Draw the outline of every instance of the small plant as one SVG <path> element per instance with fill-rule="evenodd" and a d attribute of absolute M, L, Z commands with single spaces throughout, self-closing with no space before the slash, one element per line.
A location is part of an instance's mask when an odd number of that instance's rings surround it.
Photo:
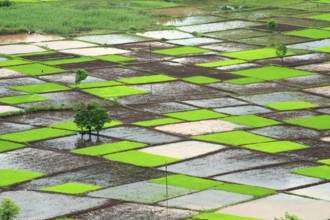
<path fill-rule="evenodd" d="M 12 3 L 8 0 L 4 0 L 0 3 L 0 7 L 9 7 Z"/>
<path fill-rule="evenodd" d="M 276 53 L 277 57 L 281 58 L 281 61 L 283 67 L 284 65 L 284 57 L 287 53 L 287 47 L 285 45 L 281 45 L 276 48 Z"/>
<path fill-rule="evenodd" d="M 76 71 L 75 78 L 75 82 L 77 88 L 78 85 L 79 84 L 88 77 L 89 73 L 84 70 L 80 70 L 80 69 Z"/>
<path fill-rule="evenodd" d="M 278 24 L 277 25 L 277 21 L 273 20 L 270 20 L 267 24 L 268 29 L 271 31 L 275 30 L 275 28 L 276 28 Z"/>
<path fill-rule="evenodd" d="M 290 214 L 287 212 L 285 212 L 285 216 L 283 217 L 273 219 L 276 220 L 303 220 L 295 215 L 291 214 Z"/>
<path fill-rule="evenodd" d="M 18 205 L 12 200 L 7 198 L 5 198 L 0 201 L 0 220 L 11 220 L 15 218 L 19 213 L 20 209 Z"/>

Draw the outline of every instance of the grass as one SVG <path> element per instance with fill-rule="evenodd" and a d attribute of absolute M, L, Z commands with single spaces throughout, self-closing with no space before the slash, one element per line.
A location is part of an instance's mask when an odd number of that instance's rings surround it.
<path fill-rule="evenodd" d="M 98 146 L 94 146 L 72 150 L 71 152 L 79 154 L 94 156 L 103 155 L 109 154 L 121 151 L 129 150 L 137 148 L 139 148 L 147 146 L 146 144 L 137 142 L 125 141 L 121 141 L 117 142 L 99 145 Z"/>
<path fill-rule="evenodd" d="M 182 120 L 170 118 L 162 118 L 160 119 L 148 120 L 136 122 L 132 123 L 132 124 L 145 127 L 149 127 L 163 125 L 171 124 L 176 123 L 182 122 Z"/>
<path fill-rule="evenodd" d="M 13 66 L 8 69 L 16 70 L 15 71 L 29 75 L 35 76 L 47 74 L 52 74 L 61 72 L 65 72 L 65 70 L 58 68 L 53 67 L 44 65 L 42 64 L 26 64 L 28 65 Z"/>
<path fill-rule="evenodd" d="M 308 176 L 330 180 L 330 166 L 324 165 L 320 166 L 310 167 L 300 169 L 292 170 L 292 172 L 298 174 Z"/>
<path fill-rule="evenodd" d="M 181 47 L 165 49 L 156 50 L 152 51 L 154 53 L 167 55 L 171 56 L 175 56 L 191 54 L 196 54 L 210 52 L 210 50 L 200 48 L 196 47 L 188 46 L 183 46 Z"/>
<path fill-rule="evenodd" d="M 78 58 L 74 58 L 58 60 L 52 60 L 43 62 L 44 64 L 49 65 L 58 65 L 69 64 L 85 62 L 92 61 L 96 59 L 89 57 L 80 57 Z"/>
<path fill-rule="evenodd" d="M 330 159 L 326 159 L 322 160 L 319 160 L 318 162 L 326 165 L 330 165 Z"/>
<path fill-rule="evenodd" d="M 239 85 L 244 85 L 256 83 L 263 82 L 265 81 L 261 79 L 249 78 L 251 77 L 245 77 L 247 78 L 242 78 L 229 80 L 223 81 L 230 84 Z"/>
<path fill-rule="evenodd" d="M 3 152 L 16 149 L 20 148 L 25 147 L 25 145 L 11 142 L 5 141 L 0 141 L 0 153 Z"/>
<path fill-rule="evenodd" d="M 263 219 L 248 217 L 239 216 L 227 214 L 217 213 L 203 213 L 196 215 L 191 219 L 202 220 L 263 220 Z"/>
<path fill-rule="evenodd" d="M 35 95 L 21 95 L 19 96 L 13 96 L 0 98 L 0 103 L 12 104 L 13 105 L 27 103 L 35 102 L 39 102 L 49 100 L 46 98 L 41 96 Z"/>
<path fill-rule="evenodd" d="M 28 171 L 18 170 L 6 169 L 2 169 L 4 170 L 0 170 L 0 187 L 8 186 L 11 185 L 23 182 L 37 178 L 42 176 L 45 174 L 41 173 Z"/>
<path fill-rule="evenodd" d="M 330 13 L 326 14 L 323 14 L 307 17 L 311 19 L 321 20 L 330 21 Z"/>
<path fill-rule="evenodd" d="M 106 61 L 115 62 L 119 63 L 129 61 L 135 60 L 134 58 L 118 55 L 108 55 L 104 56 L 98 56 L 94 58 Z"/>
<path fill-rule="evenodd" d="M 24 60 L 14 59 L 12 60 L 10 60 L 0 61 L 0 67 L 14 66 L 17 65 L 28 64 L 29 62 Z"/>
<path fill-rule="evenodd" d="M 190 121 L 196 121 L 201 120 L 219 118 L 224 117 L 227 115 L 223 114 L 209 110 L 203 109 L 199 109 L 201 110 L 193 110 L 181 112 L 177 112 L 165 114 L 166 116 L 180 119 Z"/>
<path fill-rule="evenodd" d="M 121 82 L 113 81 L 101 81 L 103 82 L 98 82 L 88 83 L 78 84 L 77 87 L 82 89 L 93 88 L 100 87 L 104 87 L 115 86 L 122 85 L 122 83 Z M 76 87 L 76 85 L 71 85 L 72 87 Z"/>
<path fill-rule="evenodd" d="M 183 175 L 172 175 L 167 177 L 167 181 L 165 176 L 161 178 L 148 180 L 148 182 L 150 182 L 160 184 L 166 184 L 179 187 L 197 190 L 202 190 L 212 188 L 219 186 L 220 186 L 224 183 L 218 181 L 205 179 Z"/>
<path fill-rule="evenodd" d="M 212 134 L 204 135 L 193 136 L 192 138 L 198 140 L 212 142 L 224 144 L 227 144 L 236 146 L 249 144 L 267 142 L 274 141 L 274 139 L 258 135 L 253 134 L 245 131 L 233 131 L 229 132 L 217 133 Z"/>
<path fill-rule="evenodd" d="M 304 30 L 300 30 L 285 32 L 286 35 L 291 35 L 295 36 L 311 38 L 316 39 L 320 39 L 329 38 L 330 36 L 330 31 L 317 29 L 306 29 Z"/>
<path fill-rule="evenodd" d="M 264 80 L 276 80 L 294 77 L 312 75 L 315 73 L 305 71 L 292 69 L 284 67 L 274 66 L 267 66 L 265 67 L 248 69 L 246 70 L 242 70 L 231 72 L 234 74 Z"/>
<path fill-rule="evenodd" d="M 330 115 L 321 115 L 319 116 L 315 116 L 303 118 L 297 118 L 286 120 L 285 121 L 285 122 L 305 127 L 312 128 L 319 130 L 325 130 L 330 129 Z"/>
<path fill-rule="evenodd" d="M 58 137 L 70 135 L 75 134 L 75 132 L 62 130 L 50 128 L 37 128 L 39 129 L 35 129 L 24 131 L 0 135 L 0 139 L 12 141 L 21 142 L 28 142 L 40 140 L 44 140 L 45 139 Z"/>
<path fill-rule="evenodd" d="M 117 97 L 124 96 L 128 96 L 141 94 L 145 94 L 148 92 L 146 91 L 138 90 L 130 87 L 128 86 L 115 86 L 111 87 L 97 88 L 87 89 L 83 89 L 83 91 L 103 98 Z"/>
<path fill-rule="evenodd" d="M 223 120 L 235 123 L 249 126 L 254 127 L 262 127 L 280 124 L 282 123 L 280 122 L 254 115 L 242 115 L 240 116 L 234 116 L 228 117 L 221 119 Z"/>
<path fill-rule="evenodd" d="M 31 93 L 42 93 L 58 91 L 70 90 L 71 89 L 65 86 L 54 83 L 42 83 L 40 84 L 34 84 L 19 86 L 15 86 L 11 87 L 11 89 Z"/>
<path fill-rule="evenodd" d="M 214 78 L 203 76 L 191 76 L 193 77 L 188 77 L 182 78 L 182 80 L 196 84 L 203 84 L 216 83 L 221 81 L 221 80 Z"/>
<path fill-rule="evenodd" d="M 81 131 L 81 127 L 80 129 L 74 122 L 63 122 L 59 123 L 50 125 L 50 127 L 61 129 L 63 129 L 75 131 Z M 121 121 L 115 120 L 114 119 L 104 124 L 103 128 L 107 128 L 119 125 L 123 124 L 122 123 Z M 88 129 L 83 129 L 86 130 Z"/>
<path fill-rule="evenodd" d="M 309 146 L 292 142 L 288 141 L 278 141 L 274 142 L 271 142 L 255 144 L 248 145 L 244 145 L 243 147 L 254 150 L 270 153 L 276 153 L 288 151 L 297 150 L 302 149 L 309 148 Z"/>
<path fill-rule="evenodd" d="M 176 78 L 161 74 L 157 74 L 159 75 L 143 76 L 138 77 L 124 78 L 117 80 L 119 81 L 128 84 L 143 84 L 148 83 L 163 82 L 176 80 Z"/>
<path fill-rule="evenodd" d="M 131 151 L 117 153 L 104 156 L 104 158 L 115 161 L 131 164 L 144 167 L 154 167 L 179 161 L 179 159 L 175 158 L 168 157 L 151 154 L 133 150 Z"/>
<path fill-rule="evenodd" d="M 253 186 L 238 184 L 228 183 L 224 183 L 224 184 L 214 187 L 214 189 L 231 192 L 242 194 L 250 195 L 260 197 L 258 196 L 263 196 L 272 194 L 276 193 L 276 191 L 271 189 Z"/>
<path fill-rule="evenodd" d="M 300 109 L 313 108 L 319 106 L 308 102 L 302 101 L 293 101 L 291 102 L 281 102 L 271 103 L 264 105 L 267 107 L 269 107 L 273 109 L 282 111 L 289 110 L 296 110 Z"/>
<path fill-rule="evenodd" d="M 276 53 L 276 49 L 272 48 L 261 48 L 263 49 L 258 49 L 239 51 L 231 52 L 219 53 L 218 55 L 227 57 L 234 58 L 241 60 L 249 60 L 247 61 L 255 60 L 278 57 L 277 56 Z M 287 55 L 293 55 L 293 53 L 292 52 L 288 52 Z"/>
<path fill-rule="evenodd" d="M 207 67 L 219 67 L 232 65 L 239 64 L 247 62 L 243 60 L 234 59 L 232 60 L 226 60 L 214 62 L 210 62 L 204 63 L 196 64 L 196 66 Z"/>
<path fill-rule="evenodd" d="M 327 47 L 318 48 L 312 49 L 316 51 L 330 53 L 330 46 L 325 46 Z"/>
<path fill-rule="evenodd" d="M 66 183 L 42 189 L 43 191 L 60 193 L 69 194 L 81 194 L 99 189 L 102 187 L 100 187 L 95 185 L 79 183 L 75 182 L 68 182 L 70 183 Z"/>

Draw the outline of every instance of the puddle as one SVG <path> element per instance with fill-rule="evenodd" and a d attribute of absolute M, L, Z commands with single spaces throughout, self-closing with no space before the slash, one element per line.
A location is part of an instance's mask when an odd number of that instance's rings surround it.
<path fill-rule="evenodd" d="M 254 105 L 246 105 L 244 106 L 239 106 L 222 108 L 218 108 L 214 109 L 214 111 L 231 115 L 238 115 L 255 114 L 259 114 L 273 112 L 270 110 L 269 109 Z"/>
<path fill-rule="evenodd" d="M 327 200 L 330 201 L 330 195 L 328 192 L 330 185 L 330 183 L 326 183 L 315 186 L 313 186 L 297 190 L 291 191 L 289 192 L 297 195 L 306 196 L 323 200 Z"/>
<path fill-rule="evenodd" d="M 162 18 L 158 19 L 158 23 L 165 26 L 182 26 L 199 24 L 208 23 L 219 21 L 223 20 L 224 19 L 219 17 L 213 16 L 192 16 L 190 17 L 185 17 L 167 18 Z"/>
<path fill-rule="evenodd" d="M 313 93 L 322 95 L 327 96 L 329 96 L 330 98 L 330 86 L 322 86 L 324 87 L 319 87 L 306 89 L 303 91 L 305 91 Z"/>
<path fill-rule="evenodd" d="M 297 44 L 289 45 L 288 48 L 301 49 L 310 50 L 312 49 L 325 47 L 330 46 L 330 39 L 323 39 L 325 40 L 321 40 L 309 42 Z"/>
<path fill-rule="evenodd" d="M 75 84 L 75 74 L 73 73 L 64 73 L 60 74 L 53 74 L 49 75 L 39 76 L 40 79 L 43 79 L 47 81 L 51 81 L 53 82 L 66 84 L 70 85 Z M 82 84 L 86 83 L 101 82 L 105 80 L 97 78 L 96 78 L 92 76 L 88 76 L 82 83 Z"/>
<path fill-rule="evenodd" d="M 77 37 L 76 39 L 89 42 L 100 44 L 105 45 L 103 44 L 109 45 L 124 44 L 128 43 L 139 42 L 148 40 L 148 39 L 141 37 L 132 35 L 118 34 L 110 34 L 108 35 L 96 35 Z"/>
<path fill-rule="evenodd" d="M 89 48 L 75 49 L 71 49 L 63 50 L 60 52 L 66 53 L 79 55 L 86 56 L 97 56 L 108 55 L 117 54 L 121 54 L 129 52 L 130 51 L 118 49 L 117 48 L 113 48 L 107 47 L 109 48 Z"/>
<path fill-rule="evenodd" d="M 46 47 L 53 50 L 59 50 L 76 48 L 93 47 L 97 46 L 99 45 L 84 42 L 71 40 L 62 40 L 64 41 L 59 41 L 45 42 L 35 43 L 34 45 L 42 47 Z"/>
<path fill-rule="evenodd" d="M 20 73 L 13 70 L 7 69 L 0 69 L 0 79 L 8 78 L 17 77 L 25 76 L 25 75 Z"/>
<path fill-rule="evenodd" d="M 223 82 L 221 83 L 216 83 L 210 84 L 210 87 L 212 87 L 228 91 L 234 92 L 238 94 L 247 94 L 271 92 L 275 92 L 289 89 L 291 87 L 290 86 L 269 82 L 257 83 L 245 85 L 235 85 Z"/>
<path fill-rule="evenodd" d="M 21 54 L 28 53 L 41 52 L 46 51 L 46 50 L 36 46 L 32 45 L 7 45 L 5 46 L 0 46 L 0 53 L 3 54 Z"/>
<path fill-rule="evenodd" d="M 150 38 L 161 39 L 167 39 L 171 40 L 174 39 L 191 38 L 193 37 L 193 35 L 183 32 L 175 30 L 165 30 L 161 31 L 150 31 L 142 33 L 137 33 L 137 35 L 138 35 Z"/>
<path fill-rule="evenodd" d="M 174 40 L 168 41 L 168 43 L 180 45 L 189 46 L 197 46 L 201 45 L 217 43 L 221 42 L 223 41 L 215 39 L 209 38 L 192 38 L 188 39 L 184 39 Z"/>
<path fill-rule="evenodd" d="M 214 38 L 218 38 L 228 40 L 232 40 L 246 38 L 256 37 L 261 36 L 267 35 L 270 33 L 260 31 L 245 29 L 237 29 L 235 30 L 230 30 L 226 31 L 214 32 L 206 34 L 206 36 Z"/>
<path fill-rule="evenodd" d="M 213 99 L 195 100 L 191 100 L 185 101 L 183 102 L 192 105 L 193 105 L 204 108 L 217 108 L 231 106 L 240 105 L 244 105 L 248 103 L 236 99 L 230 98 L 213 98 Z"/>
<path fill-rule="evenodd" d="M 238 41 L 240 43 L 244 43 L 257 45 L 270 47 L 274 47 L 280 42 L 285 45 L 298 43 L 310 41 L 310 38 L 297 37 L 295 36 L 282 35 L 276 34 L 278 35 L 272 35 L 264 36 L 249 38 L 239 39 L 235 41 Z"/>
<path fill-rule="evenodd" d="M 15 90 L 11 90 L 5 87 L 1 86 L 0 87 L 0 97 L 10 96 L 23 95 L 28 93 L 16 91 Z"/>
<path fill-rule="evenodd" d="M 201 46 L 201 48 L 209 49 L 217 51 L 226 52 L 230 52 L 246 50 L 250 50 L 260 48 L 260 47 L 252 45 L 237 43 L 227 42 L 225 43 L 215 44 L 211 45 Z"/>
<path fill-rule="evenodd" d="M 330 77 L 318 74 L 316 75 L 305 76 L 299 77 L 289 78 L 281 80 L 278 82 L 285 84 L 289 84 L 289 85 L 303 88 L 313 86 L 323 85 L 327 83 L 330 83 Z M 325 90 L 324 91 L 326 96 L 327 91 Z M 312 92 L 311 90 L 310 92 Z"/>
<path fill-rule="evenodd" d="M 158 103 L 154 104 L 138 105 L 134 106 L 134 108 L 147 112 L 155 114 L 163 114 L 173 112 L 174 112 L 193 110 L 197 108 L 188 105 L 180 104 L 182 103 L 171 102 L 167 102 L 165 103 Z"/>
<path fill-rule="evenodd" d="M 0 123 L 1 128 L 0 133 L 1 134 L 11 133 L 16 132 L 27 130 L 29 130 L 34 128 L 36 127 L 28 125 L 13 123 L 7 122 L 4 122 Z M 18 111 L 21 109 L 16 109 L 18 108 L 8 106 L 9 108 L 7 110 L 12 111 Z M 6 108 L 6 106 L 0 106 L 0 113 L 7 112 L 2 110 L 6 110 Z"/>
<path fill-rule="evenodd" d="M 157 50 L 161 49 L 165 49 L 175 47 L 174 45 L 168 44 L 163 42 L 153 41 L 149 41 L 147 42 L 142 42 L 125 44 L 117 45 L 117 47 L 129 50 L 136 51 L 140 50 L 145 51 Z"/>
<path fill-rule="evenodd" d="M 6 44 L 23 43 L 34 42 L 51 41 L 64 39 L 62 37 L 49 35 L 33 34 L 17 34 L 15 35 L 4 35 L 0 36 L 0 44 Z"/>
<path fill-rule="evenodd" d="M 317 63 L 319 64 L 314 64 L 298 66 L 297 65 L 296 69 L 308 71 L 312 72 L 316 72 L 323 73 L 330 72 L 330 64 L 328 63 Z"/>
<path fill-rule="evenodd" d="M 20 77 L 22 78 L 6 79 L 1 79 L 0 82 L 1 86 L 8 87 L 15 86 L 19 86 L 31 84 L 36 84 L 45 83 L 44 81 L 30 77 Z"/>
<path fill-rule="evenodd" d="M 203 10 L 192 7 L 173 7 L 171 8 L 165 8 L 157 9 L 156 12 L 160 14 L 162 14 L 173 17 L 189 16 L 196 15 L 204 14 L 208 14 L 211 12 Z"/>

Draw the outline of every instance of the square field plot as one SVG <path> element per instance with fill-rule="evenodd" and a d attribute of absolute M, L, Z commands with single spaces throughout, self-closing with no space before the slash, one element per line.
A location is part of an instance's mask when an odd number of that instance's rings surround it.
<path fill-rule="evenodd" d="M 16 149 L 24 147 L 26 145 L 11 142 L 5 141 L 0 141 L 0 153 L 3 152 Z"/>
<path fill-rule="evenodd" d="M 245 131 L 229 131 L 231 132 L 218 133 L 206 135 L 194 136 L 192 138 L 197 140 L 208 141 L 217 143 L 226 144 L 237 146 L 247 144 L 257 143 L 268 142 L 275 140 L 273 139 L 258 135 L 253 134 Z"/>
<path fill-rule="evenodd" d="M 155 126 L 164 125 L 172 124 L 182 122 L 182 120 L 170 118 L 162 118 L 158 119 L 148 120 L 136 122 L 132 123 L 132 124 L 145 127 L 151 127 Z"/>
<path fill-rule="evenodd" d="M 188 38 L 192 38 L 193 36 L 193 35 L 179 31 L 175 30 L 164 30 L 162 31 L 150 31 L 142 33 L 137 33 L 137 35 L 145 37 L 158 39 L 162 39 L 162 38 L 171 40 L 176 39 Z"/>
<path fill-rule="evenodd" d="M 114 48 L 82 48 L 80 49 L 73 49 L 63 50 L 60 52 L 66 53 L 78 55 L 85 56 L 99 56 L 115 54 L 121 54 L 131 52 L 127 50 L 125 50 Z"/>
<path fill-rule="evenodd" d="M 287 78 L 302 76 L 312 75 L 315 73 L 305 71 L 292 69 L 284 67 L 274 66 L 268 66 L 266 67 L 256 68 L 245 70 L 241 70 L 233 72 L 231 73 L 236 74 L 242 76 L 250 77 L 258 79 L 267 80 L 275 80 Z"/>
<path fill-rule="evenodd" d="M 74 182 L 70 182 L 68 183 L 62 184 L 50 187 L 45 188 L 41 189 L 44 191 L 60 193 L 69 194 L 80 194 L 85 193 L 99 189 L 101 188 L 98 186 L 93 185 L 89 184 L 79 183 Z"/>
<path fill-rule="evenodd" d="M 46 50 L 36 46 L 32 45 L 7 45 L 5 46 L 0 46 L 0 53 L 3 54 L 19 54 L 30 53 L 41 52 L 46 51 Z"/>
<path fill-rule="evenodd" d="M 207 44 L 218 43 L 223 41 L 221 40 L 219 40 L 210 38 L 200 37 L 202 38 L 197 38 L 181 39 L 168 41 L 168 43 L 182 45 L 191 46 L 195 46 Z"/>
<path fill-rule="evenodd" d="M 304 145 L 288 141 L 277 141 L 275 142 L 270 142 L 257 144 L 245 145 L 243 147 L 254 150 L 270 153 L 275 153 L 289 151 L 302 149 L 310 147 L 305 145 Z"/>
<path fill-rule="evenodd" d="M 202 142 L 194 141 L 183 141 L 185 142 L 180 142 L 150 147 L 139 150 L 139 151 L 151 154 L 175 158 L 185 159 L 205 154 L 225 148 L 225 146 L 216 144 L 211 144 Z"/>
<path fill-rule="evenodd" d="M 196 84 L 206 84 L 220 82 L 221 80 L 215 78 L 203 76 L 191 76 L 193 77 L 189 77 L 181 78 L 185 81 L 190 82 Z"/>
<path fill-rule="evenodd" d="M 226 60 L 214 62 L 210 62 L 204 63 L 196 64 L 196 66 L 207 67 L 211 67 L 209 68 L 216 67 L 220 67 L 233 65 L 238 64 L 245 63 L 246 61 L 235 59 L 231 60 Z"/>
<path fill-rule="evenodd" d="M 26 64 L 28 65 L 13 66 L 9 68 L 15 71 L 29 75 L 35 76 L 48 74 L 52 74 L 56 73 L 65 72 L 65 70 L 58 68 L 48 66 L 41 64 Z"/>
<path fill-rule="evenodd" d="M 183 31 L 190 32 L 194 32 L 203 33 L 220 31 L 227 30 L 235 29 L 239 28 L 248 27 L 259 25 L 261 24 L 256 22 L 240 21 L 224 21 L 226 22 L 221 22 L 206 24 L 195 25 L 180 27 L 178 29 Z"/>
<path fill-rule="evenodd" d="M 318 178 L 322 178 L 328 180 L 330 180 L 330 166 L 324 165 L 323 166 L 309 167 L 300 169 L 292 170 L 292 172 L 302 175 L 314 177 Z"/>
<path fill-rule="evenodd" d="M 20 104 L 26 103 L 37 102 L 47 101 L 48 99 L 44 97 L 36 95 L 22 95 L 18 96 L 12 96 L 0 98 L 0 104 L 1 102 L 3 103 L 15 105 Z"/>
<path fill-rule="evenodd" d="M 182 112 L 169 113 L 165 114 L 166 116 L 180 119 L 190 121 L 195 121 L 209 119 L 220 118 L 226 116 L 226 115 L 216 112 L 210 110 L 202 109 L 200 110 L 194 110 Z"/>
<path fill-rule="evenodd" d="M 220 108 L 214 109 L 215 111 L 227 114 L 235 115 L 239 115 L 256 114 L 269 113 L 273 111 L 269 110 L 269 109 L 254 105 L 245 105 L 243 106 L 239 106 Z"/>
<path fill-rule="evenodd" d="M 285 121 L 285 122 L 305 127 L 312 128 L 319 130 L 325 130 L 330 129 L 330 115 L 322 115 L 320 116 L 315 116 L 304 118 L 297 118 L 286 120 Z"/>
<path fill-rule="evenodd" d="M 311 103 L 303 101 L 294 101 L 290 102 L 281 102 L 271 103 L 264 105 L 267 107 L 269 107 L 273 109 L 282 111 L 293 110 L 304 109 L 317 107 L 318 105 Z"/>
<path fill-rule="evenodd" d="M 330 31 L 317 29 L 307 29 L 303 30 L 299 30 L 295 31 L 285 32 L 286 35 L 291 35 L 310 38 L 316 39 L 320 39 L 329 38 L 330 36 Z"/>
<path fill-rule="evenodd" d="M 144 94 L 149 93 L 146 91 L 140 90 L 127 86 L 114 86 L 112 87 L 95 88 L 89 89 L 83 89 L 83 91 L 88 93 L 94 95 L 104 98 L 116 97 L 125 96 L 129 96 L 133 95 Z"/>
<path fill-rule="evenodd" d="M 210 220 L 216 219 L 229 220 L 263 220 L 259 218 L 244 217 L 244 216 L 233 215 L 218 213 L 203 213 L 192 217 L 192 220 L 197 219 L 197 220 L 201 219 Z"/>
<path fill-rule="evenodd" d="M 19 77 L 25 76 L 25 75 L 13 70 L 7 69 L 2 68 L 1 70 L 0 68 L 0 79 L 6 78 Z"/>
<path fill-rule="evenodd" d="M 31 93 L 42 93 L 58 91 L 69 90 L 72 88 L 68 88 L 68 87 L 53 83 L 42 83 L 40 84 L 32 84 L 20 86 L 15 86 L 11 87 L 11 89 Z"/>
<path fill-rule="evenodd" d="M 305 91 L 317 94 L 328 96 L 330 97 L 330 86 L 321 86 L 323 87 L 318 87 L 306 89 L 303 91 Z"/>
<path fill-rule="evenodd" d="M 24 60 L 14 59 L 13 60 L 9 60 L 1 61 L 0 59 L 0 67 L 5 67 L 10 66 L 21 65 L 30 63 L 30 62 Z"/>
<path fill-rule="evenodd" d="M 120 34 L 110 34 L 108 35 L 96 35 L 84 36 L 76 38 L 76 39 L 84 41 L 89 42 L 100 44 L 105 44 L 109 45 L 122 44 L 138 42 L 145 41 L 148 39 L 142 37 L 130 35 Z"/>
<path fill-rule="evenodd" d="M 298 195 L 305 196 L 318 199 L 330 201 L 330 196 L 329 191 L 330 183 L 323 183 L 325 184 L 315 185 L 317 186 L 312 186 L 305 188 L 300 189 L 291 191 L 289 192 Z"/>
<path fill-rule="evenodd" d="M 326 47 L 315 48 L 314 50 L 320 52 L 330 53 L 330 46 L 326 46 Z"/>
<path fill-rule="evenodd" d="M 309 18 L 313 19 L 320 20 L 330 21 L 330 14 L 322 14 L 318 15 L 310 16 Z"/>
<path fill-rule="evenodd" d="M 184 46 L 182 47 L 172 48 L 156 50 L 152 51 L 154 53 L 162 54 L 172 56 L 177 56 L 191 54 L 196 54 L 210 52 L 210 50 L 200 48 L 196 47 L 188 46 Z"/>
<path fill-rule="evenodd" d="M 4 169 L 6 170 L 0 170 L 0 187 L 7 186 L 18 183 L 23 182 L 37 178 L 42 176 L 45 174 L 41 173 L 28 171 L 18 170 Z"/>
<path fill-rule="evenodd" d="M 269 119 L 254 115 L 244 115 L 242 116 L 236 116 L 226 117 L 221 120 L 223 120 L 238 124 L 240 124 L 253 127 L 262 127 L 274 125 L 281 124 L 280 122 L 273 120 Z"/>
<path fill-rule="evenodd" d="M 270 58 L 277 57 L 276 53 L 276 49 L 270 48 L 262 48 L 260 49 L 246 50 L 242 51 L 238 51 L 222 53 L 218 54 L 221 56 L 229 57 L 234 58 L 241 60 L 247 60 L 249 61 L 254 60 L 265 59 Z M 293 53 L 289 52 L 288 51 L 287 55 L 293 55 Z"/>
<path fill-rule="evenodd" d="M 99 56 L 95 57 L 95 58 L 106 61 L 112 62 L 119 63 L 135 60 L 134 58 L 118 55 L 107 55 L 103 56 Z"/>
<path fill-rule="evenodd" d="M 176 78 L 161 74 L 158 75 L 144 76 L 137 77 L 127 78 L 118 79 L 118 81 L 128 84 L 138 84 L 153 83 L 160 82 L 171 81 L 176 80 Z"/>
<path fill-rule="evenodd" d="M 99 46 L 94 44 L 78 41 L 70 40 L 64 40 L 62 41 L 57 41 L 43 42 L 35 43 L 35 45 L 48 48 L 54 50 L 55 50 L 71 49 L 76 48 L 92 47 Z"/>

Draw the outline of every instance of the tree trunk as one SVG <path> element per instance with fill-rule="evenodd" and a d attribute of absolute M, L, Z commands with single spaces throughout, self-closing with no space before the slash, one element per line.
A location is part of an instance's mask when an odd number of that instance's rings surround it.
<path fill-rule="evenodd" d="M 281 57 L 281 61 L 283 67 L 284 65 L 284 57 Z"/>
<path fill-rule="evenodd" d="M 89 140 L 91 140 L 91 135 L 92 131 L 91 133 L 91 128 L 89 128 Z"/>

